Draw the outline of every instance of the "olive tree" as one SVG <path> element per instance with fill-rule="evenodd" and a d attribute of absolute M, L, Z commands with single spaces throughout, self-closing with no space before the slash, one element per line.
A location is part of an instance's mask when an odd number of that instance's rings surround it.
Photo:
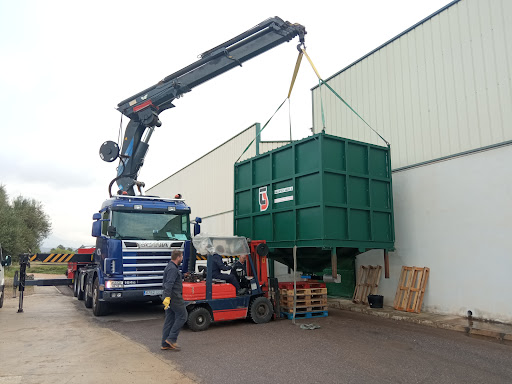
<path fill-rule="evenodd" d="M 17 260 L 19 254 L 27 252 L 38 252 L 42 242 L 51 232 L 51 226 L 50 219 L 44 211 L 42 204 L 34 199 L 18 196 L 11 202 L 4 186 L 0 184 L 0 243 L 2 246 L 4 255 L 10 254 L 13 258 L 13 260 Z"/>

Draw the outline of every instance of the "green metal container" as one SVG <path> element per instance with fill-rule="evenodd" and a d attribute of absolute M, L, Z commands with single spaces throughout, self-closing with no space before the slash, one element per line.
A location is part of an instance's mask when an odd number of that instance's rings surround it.
<path fill-rule="evenodd" d="M 234 175 L 234 235 L 266 240 L 271 250 L 271 257 L 293 268 L 292 248 L 296 245 L 298 249 L 298 268 L 306 273 L 319 272 L 331 266 L 331 256 L 335 253 L 338 257 L 353 256 L 371 249 L 393 250 L 394 246 L 394 230 L 390 154 L 389 148 L 356 141 L 320 133 L 277 149 L 235 164 Z"/>

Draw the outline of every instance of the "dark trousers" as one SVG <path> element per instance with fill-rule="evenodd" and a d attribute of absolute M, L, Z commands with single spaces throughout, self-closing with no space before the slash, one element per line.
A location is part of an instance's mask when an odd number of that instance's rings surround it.
<path fill-rule="evenodd" d="M 166 346 L 166 340 L 171 342 L 176 343 L 179 334 L 182 327 L 187 320 L 188 315 L 185 304 L 179 305 L 175 305 L 171 302 L 170 306 L 165 312 L 165 319 L 163 329 L 162 346 Z"/>
<path fill-rule="evenodd" d="M 237 291 L 240 289 L 240 285 L 238 280 L 234 275 L 230 274 L 225 274 L 219 273 L 221 274 L 215 274 L 212 278 L 226 281 L 226 282 L 231 284 L 234 285 Z"/>

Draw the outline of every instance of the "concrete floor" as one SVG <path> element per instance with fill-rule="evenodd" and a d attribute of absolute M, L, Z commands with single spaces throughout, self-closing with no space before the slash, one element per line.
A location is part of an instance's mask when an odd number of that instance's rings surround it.
<path fill-rule="evenodd" d="M 13 384 L 24 383 L 33 384 L 86 383 L 178 383 L 182 384 L 195 383 L 194 377 L 178 370 L 172 359 L 164 359 L 159 355 L 148 352 L 147 348 L 109 329 L 100 327 L 78 311 L 73 304 L 73 297 L 65 296 L 54 287 L 34 287 L 34 294 L 24 296 L 24 313 L 17 313 L 18 299 L 12 298 L 12 291 L 8 291 L 3 306 L 0 310 L 0 384 Z"/>

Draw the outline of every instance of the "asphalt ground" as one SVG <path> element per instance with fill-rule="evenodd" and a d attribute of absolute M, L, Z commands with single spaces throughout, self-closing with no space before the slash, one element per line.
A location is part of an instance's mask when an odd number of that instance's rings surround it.
<path fill-rule="evenodd" d="M 109 316 L 97 318 L 76 299 L 72 303 L 76 310 L 98 327 L 107 328 L 141 345 L 150 352 L 176 365 L 178 370 L 192 374 L 196 380 L 206 383 L 237 383 L 245 381 L 253 383 L 288 383 L 299 382 L 322 383 L 512 383 L 512 347 L 488 338 L 482 339 L 461 333 L 331 308 L 328 317 L 300 320 L 295 326 L 291 320 L 278 320 L 265 324 L 253 324 L 247 321 L 236 321 L 213 324 L 206 332 L 193 332 L 186 328 L 182 330 L 178 342 L 182 347 L 181 351 L 161 351 L 159 347 L 164 316 L 161 306 L 148 304 L 120 306 L 115 308 Z M 300 324 L 319 324 L 319 329 L 309 330 L 300 329 Z M 70 295 L 71 291 L 63 288 L 65 294 Z"/>

